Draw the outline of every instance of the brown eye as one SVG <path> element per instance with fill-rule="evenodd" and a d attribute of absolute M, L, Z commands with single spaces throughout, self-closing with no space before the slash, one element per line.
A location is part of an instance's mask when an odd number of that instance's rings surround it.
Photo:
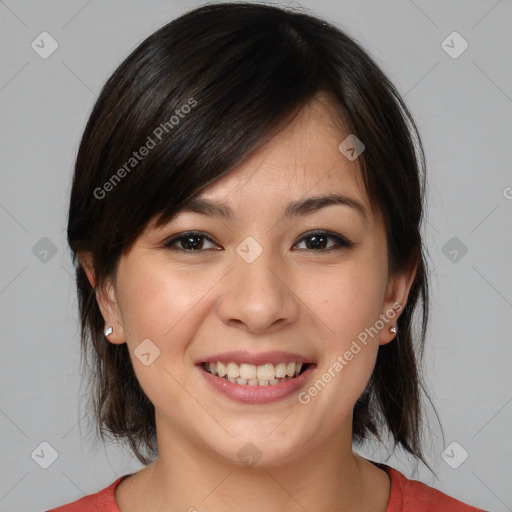
<path fill-rule="evenodd" d="M 341 248 L 350 248 L 356 245 L 344 237 L 343 237 L 325 232 L 315 232 L 305 235 L 299 242 L 299 244 L 305 242 L 305 249 L 311 251 L 319 251 L 324 252 Z M 329 240 L 335 241 L 329 245 Z"/>
<path fill-rule="evenodd" d="M 188 252 L 199 252 L 205 249 L 217 248 L 212 241 L 205 233 L 193 231 L 190 231 L 174 236 L 165 243 L 165 247 L 176 250 L 180 250 Z M 205 247 L 209 242 L 213 247 Z"/>

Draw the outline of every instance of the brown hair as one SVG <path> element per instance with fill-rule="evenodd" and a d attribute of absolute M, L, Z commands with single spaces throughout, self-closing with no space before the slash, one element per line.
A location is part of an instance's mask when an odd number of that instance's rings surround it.
<path fill-rule="evenodd" d="M 389 267 L 391 274 L 418 266 L 407 304 L 398 321 L 398 335 L 392 342 L 379 348 L 375 369 L 365 392 L 355 404 L 353 419 L 354 441 L 361 441 L 370 433 L 380 438 L 386 428 L 394 443 L 421 460 L 421 383 L 418 369 L 426 333 L 428 313 L 428 283 L 421 229 L 425 180 L 423 150 L 413 119 L 393 85 L 363 49 L 338 28 L 309 14 L 261 4 L 224 3 L 204 6 L 184 14 L 152 34 L 130 54 L 107 81 L 95 105 L 84 132 L 77 157 L 69 209 L 68 240 L 74 256 L 80 313 L 83 354 L 91 364 L 92 404 L 100 435 L 127 441 L 140 461 L 146 464 L 156 456 L 155 410 L 136 379 L 126 344 L 110 344 L 103 335 L 104 323 L 93 290 L 76 255 L 85 252 L 92 256 L 97 288 L 114 273 L 122 253 L 130 247 L 150 220 L 158 216 L 160 225 L 172 218 L 191 197 L 238 165 L 254 150 L 262 146 L 287 121 L 320 93 L 328 94 L 333 114 L 343 120 L 345 127 L 366 145 L 358 161 L 370 201 L 384 216 L 387 235 Z M 418 305 L 421 313 L 419 333 L 413 335 L 413 315 Z"/>

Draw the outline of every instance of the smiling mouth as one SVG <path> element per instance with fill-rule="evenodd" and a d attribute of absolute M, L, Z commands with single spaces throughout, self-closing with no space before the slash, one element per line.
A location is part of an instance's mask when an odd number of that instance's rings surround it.
<path fill-rule="evenodd" d="M 205 362 L 200 364 L 205 371 L 215 376 L 239 385 L 256 386 L 273 386 L 293 379 L 302 374 L 308 367 L 308 363 L 294 362 L 282 362 L 275 364 L 269 363 L 261 365 L 257 365 L 246 363 L 239 364 L 234 362 L 222 363 L 224 362 Z"/>

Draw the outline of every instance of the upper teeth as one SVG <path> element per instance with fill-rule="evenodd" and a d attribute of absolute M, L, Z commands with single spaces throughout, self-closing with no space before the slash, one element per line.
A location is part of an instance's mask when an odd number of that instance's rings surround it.
<path fill-rule="evenodd" d="M 240 364 L 233 362 L 226 363 L 220 362 L 205 363 L 205 368 L 215 375 L 232 379 L 240 378 L 246 380 L 270 381 L 277 378 L 292 377 L 299 374 L 303 365 L 301 362 L 282 362 L 275 364 L 269 363 L 257 366 L 252 364 L 244 363 Z"/>

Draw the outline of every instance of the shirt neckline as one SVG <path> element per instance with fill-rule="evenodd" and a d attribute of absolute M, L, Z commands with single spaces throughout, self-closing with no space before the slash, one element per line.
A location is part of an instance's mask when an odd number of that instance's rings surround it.
<path fill-rule="evenodd" d="M 401 503 L 401 498 L 400 494 L 401 490 L 400 478 L 401 474 L 396 470 L 385 464 L 376 462 L 366 459 L 372 464 L 385 471 L 389 478 L 390 482 L 390 494 L 386 508 L 386 512 L 394 512 L 396 508 L 389 508 L 396 503 Z M 116 492 L 118 487 L 121 482 L 130 476 L 132 476 L 134 473 L 123 475 L 111 484 L 111 492 L 110 496 L 111 502 L 111 507 L 112 512 L 121 512 L 116 500 Z"/>

